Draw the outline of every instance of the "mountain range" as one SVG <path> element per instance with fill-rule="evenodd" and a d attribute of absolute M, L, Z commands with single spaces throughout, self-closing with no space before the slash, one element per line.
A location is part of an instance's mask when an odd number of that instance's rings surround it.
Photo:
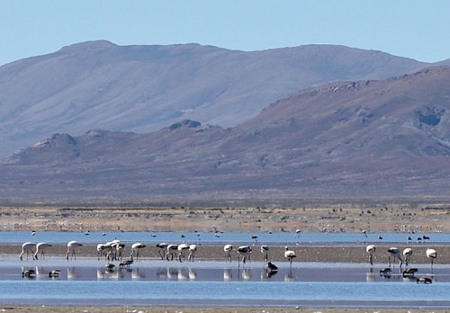
<path fill-rule="evenodd" d="M 182 119 L 156 131 L 141 133 L 92 129 L 80 135 L 58 133 L 2 160 L 0 167 L 0 198 L 12 200 L 83 200 L 164 203 L 273 203 L 294 203 L 306 199 L 356 199 L 360 198 L 381 199 L 389 198 L 404 199 L 447 199 L 449 192 L 448 182 L 450 172 L 450 66 L 435 66 L 381 80 L 367 79 L 333 82 L 310 88 L 303 88 L 267 106 L 257 115 L 232 127 L 223 127 L 189 119 Z"/>
<path fill-rule="evenodd" d="M 299 90 L 338 81 L 384 79 L 416 71 L 426 67 L 445 64 L 448 60 L 441 63 L 430 64 L 390 55 L 379 51 L 358 49 L 331 45 L 314 45 L 258 51 L 237 51 L 195 44 L 139 46 L 118 46 L 108 41 L 94 41 L 71 45 L 51 54 L 19 60 L 0 67 L 0 158 L 31 145 L 54 133 L 66 133 L 80 135 L 91 129 L 148 133 L 186 119 L 199 121 L 203 124 L 216 125 L 225 128 L 237 126 L 255 116 L 268 105 Z"/>

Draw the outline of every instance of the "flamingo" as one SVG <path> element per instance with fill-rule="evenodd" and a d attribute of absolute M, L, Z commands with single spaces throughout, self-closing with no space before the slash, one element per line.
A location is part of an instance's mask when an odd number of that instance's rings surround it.
<path fill-rule="evenodd" d="M 245 263 L 247 258 L 250 254 L 252 251 L 251 247 L 247 245 L 243 245 L 245 246 L 239 246 L 237 250 L 238 254 L 242 256 L 242 262 Z"/>
<path fill-rule="evenodd" d="M 135 260 L 133 258 L 136 253 L 136 260 L 137 262 L 139 257 L 140 251 L 140 250 L 146 247 L 146 245 L 142 243 L 138 242 L 139 243 L 134 243 L 131 247 L 131 251 L 130 258 L 131 260 Z"/>
<path fill-rule="evenodd" d="M 375 245 L 369 245 L 366 247 L 366 251 L 369 255 L 369 259 L 370 265 L 373 265 L 373 255 L 376 250 L 376 249 Z"/>
<path fill-rule="evenodd" d="M 193 244 L 192 243 L 189 247 L 189 251 L 188 260 L 190 261 L 194 261 L 196 250 L 197 252 L 197 245 Z"/>
<path fill-rule="evenodd" d="M 163 250 L 166 250 L 168 245 L 170 244 L 164 242 L 162 243 L 160 243 L 156 244 L 156 248 L 158 249 L 158 253 L 160 256 L 162 261 L 164 259 Z"/>
<path fill-rule="evenodd" d="M 391 265 L 391 256 L 393 257 L 393 261 L 395 261 L 395 258 L 398 258 L 400 263 L 400 267 L 402 266 L 403 262 L 403 261 L 400 255 L 400 251 L 399 249 L 395 247 L 392 247 L 388 249 L 388 255 L 389 253 L 388 262 L 390 267 Z"/>
<path fill-rule="evenodd" d="M 431 270 L 433 270 L 433 267 L 434 259 L 438 258 L 437 257 L 437 251 L 435 249 L 429 248 L 426 251 L 426 255 L 431 261 Z"/>
<path fill-rule="evenodd" d="M 233 250 L 233 246 L 230 244 L 226 244 L 223 249 L 229 259 L 229 262 L 231 262 L 231 251 Z"/>
<path fill-rule="evenodd" d="M 410 257 L 412 256 L 413 252 L 412 248 L 405 248 L 402 253 L 405 261 L 405 265 L 408 266 Z"/>
<path fill-rule="evenodd" d="M 76 261 L 76 251 L 75 249 L 79 247 L 84 246 L 82 244 L 76 241 L 69 241 L 67 244 L 67 246 L 66 259 L 69 260 L 69 255 L 72 259 L 73 257 Z"/>
<path fill-rule="evenodd" d="M 287 258 L 290 263 L 290 269 L 292 266 L 292 262 L 293 260 L 296 256 L 295 252 L 293 250 L 289 250 L 289 249 L 286 245 L 285 248 L 284 257 Z"/>
<path fill-rule="evenodd" d="M 261 252 L 264 256 L 264 261 L 267 262 L 268 262 L 268 258 L 269 260 L 268 256 L 269 248 L 267 245 L 262 245 L 260 249 Z"/>
<path fill-rule="evenodd" d="M 166 248 L 167 251 L 165 256 L 167 261 L 168 261 L 172 261 L 174 257 L 174 250 L 175 252 L 178 248 L 178 246 L 174 244 L 169 244 Z M 169 260 L 169 256 L 170 256 L 170 260 Z"/>
<path fill-rule="evenodd" d="M 41 242 L 36 245 L 36 251 L 34 255 L 34 257 L 37 261 L 38 259 L 38 254 L 40 253 L 42 257 L 42 259 L 45 259 L 45 253 L 44 253 L 47 248 L 52 246 L 53 245 L 43 242 Z"/>
<path fill-rule="evenodd" d="M 25 253 L 26 251 L 27 257 L 27 261 L 28 259 L 29 254 L 33 254 L 33 261 L 34 259 L 34 253 L 33 248 L 37 245 L 31 242 L 26 242 L 22 244 L 22 249 L 19 257 L 21 261 L 22 259 L 23 261 L 23 256 Z"/>
<path fill-rule="evenodd" d="M 181 263 L 182 261 L 182 257 L 183 259 L 185 258 L 184 254 L 184 250 L 185 251 L 189 249 L 189 245 L 184 243 L 177 246 L 179 247 L 177 247 L 178 253 L 178 258 Z"/>
<path fill-rule="evenodd" d="M 101 243 L 99 245 L 98 243 L 96 248 L 97 252 L 98 258 L 99 261 L 101 257 L 105 256 L 106 259 L 106 256 L 104 251 L 106 250 L 106 245 Z"/>

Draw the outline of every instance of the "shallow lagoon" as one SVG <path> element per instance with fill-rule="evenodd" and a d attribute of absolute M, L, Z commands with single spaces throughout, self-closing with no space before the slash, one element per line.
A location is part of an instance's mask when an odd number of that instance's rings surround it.
<path fill-rule="evenodd" d="M 403 278 L 398 266 L 389 277 L 380 277 L 379 270 L 386 264 L 378 264 L 371 268 L 366 263 L 294 262 L 291 270 L 288 262 L 277 262 L 279 269 L 277 273 L 267 273 L 262 262 L 254 261 L 239 265 L 235 260 L 231 263 L 222 261 L 170 262 L 155 259 L 136 262 L 128 269 L 116 269 L 111 272 L 106 271 L 105 262 L 91 257 L 81 257 L 76 261 L 67 261 L 62 257 L 51 257 L 47 260 L 19 262 L 17 255 L 6 255 L 0 262 L 0 304 L 70 305 L 74 304 L 115 305 L 131 304 L 148 305 L 268 306 L 393 307 L 419 308 L 450 307 L 450 265 L 436 263 L 432 272 L 429 264 L 414 264 L 419 270 L 415 277 L 426 275 L 434 279 L 432 284 L 417 284 L 415 279 Z M 280 246 L 299 242 L 303 244 L 320 245 L 360 244 L 364 242 L 389 243 L 423 242 L 424 235 L 431 238 L 425 242 L 440 244 L 450 243 L 450 235 L 443 233 L 421 234 L 393 233 L 370 233 L 366 236 L 361 233 L 234 233 L 146 233 L 122 232 L 118 233 L 76 232 L 0 232 L 0 242 L 19 246 L 26 241 L 44 241 L 63 244 L 73 239 L 91 245 L 117 238 L 126 243 L 139 241 L 149 243 L 182 241 L 215 245 L 226 243 L 266 243 Z M 37 273 L 35 278 L 22 278 L 21 271 L 33 268 Z M 62 271 L 59 278 L 50 278 L 47 273 L 56 267 Z"/>
<path fill-rule="evenodd" d="M 366 237 L 363 233 L 300 233 L 298 234 L 285 232 L 279 233 L 234 233 L 194 232 L 179 233 L 173 232 L 156 232 L 152 233 L 144 232 L 106 232 L 106 233 L 94 232 L 0 232 L 0 243 L 15 244 L 27 241 L 39 242 L 64 243 L 74 240 L 89 244 L 104 242 L 119 239 L 123 242 L 127 243 L 134 242 L 141 242 L 154 243 L 166 241 L 167 242 L 178 242 L 182 241 L 214 244 L 235 243 L 252 243 L 256 242 L 270 244 L 280 244 L 282 245 L 295 243 L 299 241 L 306 244 L 335 243 L 378 243 L 382 242 L 387 243 L 418 243 L 422 242 L 435 243 L 450 243 L 450 233 L 422 233 L 418 234 L 402 233 L 368 233 Z M 429 240 L 423 240 L 423 236 L 429 237 Z M 251 238 L 254 236 L 258 237 L 255 239 Z"/>
<path fill-rule="evenodd" d="M 292 269 L 287 262 L 278 262 L 279 272 L 269 274 L 264 268 L 264 262 L 251 262 L 244 264 L 210 261 L 186 263 L 159 261 L 148 261 L 136 262 L 129 268 L 107 271 L 103 262 L 84 257 L 81 261 L 68 261 L 63 260 L 18 262 L 12 258 L 0 261 L 0 304 L 21 304 L 58 305 L 81 304 L 117 305 L 128 304 L 153 305 L 168 305 L 172 304 L 189 305 L 300 306 L 314 305 L 339 307 L 356 306 L 374 306 L 385 307 L 404 306 L 409 308 L 420 307 L 450 307 L 450 267 L 443 265 L 436 265 L 432 272 L 429 264 L 417 265 L 419 271 L 416 276 L 426 275 L 433 278 L 433 284 L 417 284 L 415 279 L 403 278 L 399 268 L 394 268 L 392 275 L 386 278 L 379 275 L 380 266 L 371 268 L 364 264 L 338 263 L 293 263 Z M 35 269 L 37 273 L 36 278 L 23 278 L 20 272 L 24 269 Z M 59 278 L 50 278 L 47 272 L 56 268 L 62 270 Z"/>

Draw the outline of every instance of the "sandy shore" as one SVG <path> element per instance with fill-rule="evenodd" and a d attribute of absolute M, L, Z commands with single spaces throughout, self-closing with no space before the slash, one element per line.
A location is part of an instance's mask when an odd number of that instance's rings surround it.
<path fill-rule="evenodd" d="M 446 205 L 422 206 L 395 205 L 391 206 L 365 207 L 346 205 L 337 205 L 328 207 L 298 208 L 185 208 L 181 207 L 165 208 L 76 208 L 54 207 L 0 207 L 0 230 L 37 231 L 133 231 L 170 231 L 179 232 L 198 231 L 207 232 L 215 229 L 228 232 L 293 232 L 297 229 L 307 232 L 359 232 L 363 230 L 374 232 L 450 232 L 450 211 Z"/>

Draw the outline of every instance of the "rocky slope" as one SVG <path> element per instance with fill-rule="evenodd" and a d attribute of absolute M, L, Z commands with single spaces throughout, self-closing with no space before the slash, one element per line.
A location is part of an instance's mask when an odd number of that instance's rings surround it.
<path fill-rule="evenodd" d="M 377 51 L 354 49 L 341 46 L 315 45 L 252 52 L 236 51 L 194 44 L 159 46 L 120 46 L 104 41 L 95 41 L 71 45 L 51 54 L 17 61 L 0 67 L 0 156 L 5 156 L 54 133 L 69 133 L 79 135 L 90 129 L 104 129 L 114 131 L 150 132 L 184 119 L 198 120 L 203 124 L 219 125 L 226 128 L 239 124 L 258 114 L 265 106 L 298 90 L 340 80 L 382 79 L 418 70 L 430 65 L 409 59 L 397 57 Z"/>
<path fill-rule="evenodd" d="M 107 199 L 122 201 L 139 199 L 156 203 L 226 200 L 231 203 L 244 199 L 249 203 L 261 201 L 286 201 L 310 198 L 445 197 L 448 193 L 448 178 L 450 174 L 450 67 L 436 67 L 385 80 L 365 80 L 333 83 L 300 91 L 269 106 L 253 119 L 229 129 L 201 124 L 188 119 L 155 132 L 143 134 L 94 130 L 79 136 L 57 134 L 4 160 L 0 167 L 0 198 L 5 199 Z"/>

